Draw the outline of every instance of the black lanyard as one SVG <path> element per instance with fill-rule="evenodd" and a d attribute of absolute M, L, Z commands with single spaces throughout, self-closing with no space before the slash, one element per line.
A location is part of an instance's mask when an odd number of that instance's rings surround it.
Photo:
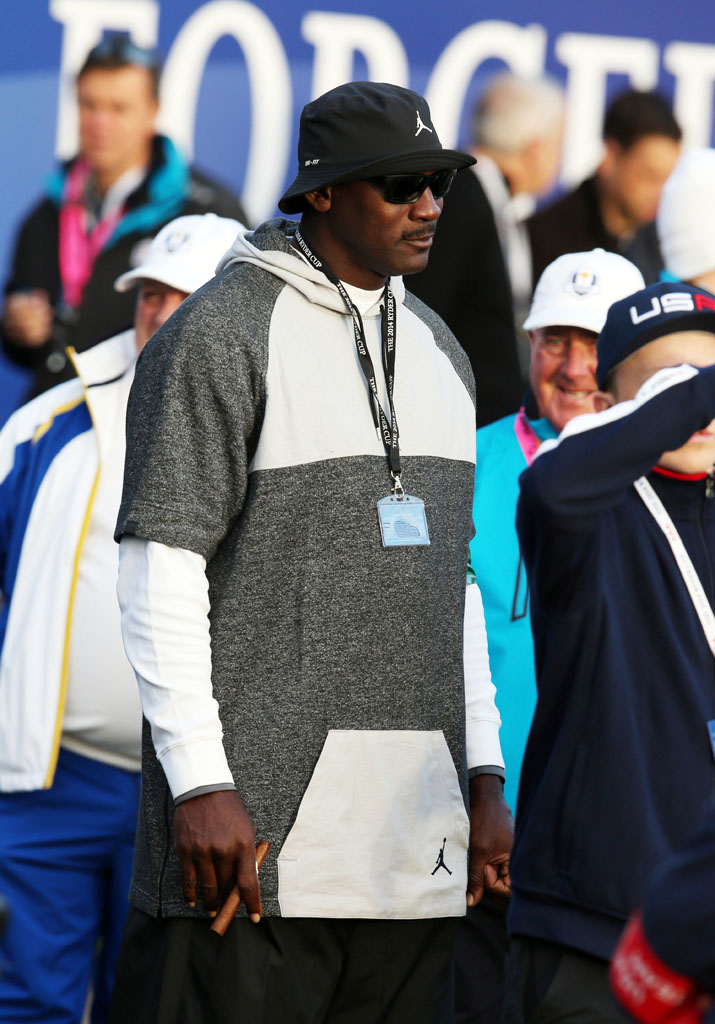
<path fill-rule="evenodd" d="M 390 471 L 394 484 L 393 490 L 398 495 L 404 493 L 400 479 L 401 471 L 398 428 L 394 403 L 395 358 L 396 346 L 396 305 L 388 277 L 384 293 L 385 306 L 381 306 L 382 363 L 386 381 L 391 418 L 390 425 L 380 402 L 373 363 L 367 347 L 362 319 L 359 311 L 354 305 L 343 284 L 331 268 L 314 252 L 307 245 L 299 230 L 295 230 L 295 240 L 302 253 L 313 267 L 323 272 L 328 279 L 338 290 L 353 321 L 355 343 L 361 367 L 370 390 L 369 403 L 375 427 L 382 440 L 389 461 Z"/>

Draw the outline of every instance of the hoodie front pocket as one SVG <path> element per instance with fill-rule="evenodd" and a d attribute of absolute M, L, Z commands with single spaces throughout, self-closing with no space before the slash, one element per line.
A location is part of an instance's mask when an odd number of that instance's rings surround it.
<path fill-rule="evenodd" d="M 370 918 L 420 918 L 462 916 L 465 912 L 469 823 L 451 754 L 441 731 L 382 731 L 330 730 L 293 824 L 278 858 L 279 900 L 283 917 Z"/>

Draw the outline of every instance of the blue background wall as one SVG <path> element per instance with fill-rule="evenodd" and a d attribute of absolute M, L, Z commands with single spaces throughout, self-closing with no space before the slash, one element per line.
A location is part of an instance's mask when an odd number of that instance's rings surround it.
<path fill-rule="evenodd" d="M 271 96 L 271 68 L 264 68 L 260 86 L 266 103 L 261 117 L 270 117 L 273 99 L 279 125 L 288 102 L 286 139 L 290 130 L 285 166 L 272 201 L 274 207 L 282 185 L 294 176 L 298 113 L 311 96 L 316 50 L 303 36 L 303 22 L 308 11 L 328 11 L 336 14 L 372 16 L 389 26 L 400 40 L 407 59 L 408 84 L 422 93 L 428 89 L 432 71 L 447 46 L 469 26 L 495 19 L 518 26 L 539 25 L 545 36 L 544 67 L 582 100 L 575 77 L 578 67 L 568 69 L 563 63 L 563 36 L 574 33 L 592 36 L 595 53 L 601 36 L 614 37 L 613 53 L 625 42 L 647 40 L 657 54 L 655 84 L 670 97 L 680 92 L 681 107 L 692 111 L 698 104 L 691 101 L 694 89 L 700 98 L 690 141 L 712 143 L 712 80 L 715 76 L 715 4 L 682 3 L 605 0 L 598 4 L 564 4 L 562 0 L 543 0 L 538 6 L 525 0 L 483 0 L 479 2 L 418 5 L 407 0 L 328 0 L 320 7 L 284 0 L 265 0 L 260 4 L 209 4 L 202 0 L 105 0 L 5 0 L 0 7 L 0 135 L 3 155 L 0 197 L 0 261 L 4 280 L 13 238 L 23 212 L 40 196 L 44 179 L 55 161 L 61 56 L 67 23 L 104 10 L 149 6 L 158 13 L 158 45 L 164 56 L 170 53 L 179 32 L 199 9 L 212 7 L 215 15 L 258 10 L 275 30 L 289 67 L 290 92 Z M 193 141 L 195 162 L 242 193 L 250 158 L 251 76 L 237 39 L 224 36 L 213 48 L 200 81 Z M 0 366 L 0 423 L 8 415 L 25 387 L 24 376 L 3 362 Z M 504 63 L 488 58 L 474 67 L 466 89 L 459 85 L 456 103 L 464 99 L 458 135 L 465 136 L 465 112 L 486 77 Z M 669 70 L 669 46 L 674 42 L 695 44 L 686 82 L 684 72 L 678 85 Z M 604 81 L 607 96 L 628 84 L 628 56 Z M 356 51 L 351 68 L 352 78 L 366 77 L 369 67 L 366 56 Z M 594 82 L 583 117 L 597 123 L 599 103 Z M 571 131 L 578 131 L 579 111 L 571 106 Z M 263 198 L 261 216 L 273 211 Z M 250 211 L 253 197 L 243 194 Z"/>

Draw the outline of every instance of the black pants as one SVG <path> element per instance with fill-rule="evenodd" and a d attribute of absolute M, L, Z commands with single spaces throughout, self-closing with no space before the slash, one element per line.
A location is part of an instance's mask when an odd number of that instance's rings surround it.
<path fill-rule="evenodd" d="M 507 900 L 486 894 L 477 906 L 468 909 L 466 917 L 461 919 L 455 945 L 455 1024 L 501 1024 L 503 1011 L 505 959 L 508 947 L 506 916 L 509 904 Z"/>
<path fill-rule="evenodd" d="M 458 919 L 418 920 L 339 920 L 264 918 L 257 926 L 244 918 L 234 920 L 222 939 L 209 930 L 209 921 L 188 919 L 155 919 L 134 908 L 130 909 L 119 959 L 109 1024 L 316 1024 L 451 1024 L 449 977 Z"/>
<path fill-rule="evenodd" d="M 619 1005 L 611 992 L 608 980 L 608 961 L 581 952 L 570 947 L 521 936 L 512 940 L 507 958 L 504 1024 L 623 1024 L 632 1020 Z"/>

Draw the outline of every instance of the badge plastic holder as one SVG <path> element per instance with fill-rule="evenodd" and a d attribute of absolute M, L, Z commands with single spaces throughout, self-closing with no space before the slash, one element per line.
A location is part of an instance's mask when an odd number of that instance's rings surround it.
<path fill-rule="evenodd" d="M 424 546 L 430 544 L 424 501 L 412 495 L 404 494 L 399 497 L 391 495 L 380 500 L 377 504 L 382 543 L 384 547 L 403 546 Z"/>

